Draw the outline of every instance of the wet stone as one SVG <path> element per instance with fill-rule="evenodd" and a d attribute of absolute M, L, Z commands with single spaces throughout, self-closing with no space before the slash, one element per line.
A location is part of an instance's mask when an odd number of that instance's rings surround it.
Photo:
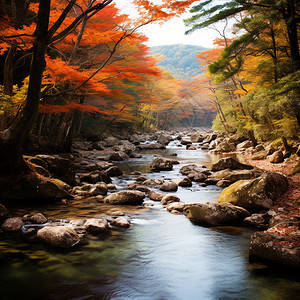
<path fill-rule="evenodd" d="M 32 223 L 39 224 L 43 224 L 47 222 L 47 218 L 41 213 L 37 213 L 33 215 L 29 218 L 30 223 L 31 222 Z"/>
<path fill-rule="evenodd" d="M 22 218 L 18 217 L 13 217 L 15 218 L 10 218 L 6 219 L 2 225 L 2 230 L 8 232 L 13 232 L 20 231 L 22 226 L 24 225 Z"/>
<path fill-rule="evenodd" d="M 111 221 L 111 225 L 113 225 L 119 227 L 125 228 L 129 228 L 131 225 L 129 221 L 123 217 L 119 217 Z"/>

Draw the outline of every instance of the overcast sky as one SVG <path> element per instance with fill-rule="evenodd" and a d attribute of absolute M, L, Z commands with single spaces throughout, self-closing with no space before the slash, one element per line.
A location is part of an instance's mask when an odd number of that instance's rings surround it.
<path fill-rule="evenodd" d="M 179 18 L 175 18 L 169 21 L 162 25 L 149 24 L 143 27 L 140 31 L 147 35 L 149 39 L 148 45 L 153 46 L 173 44 L 184 44 L 197 45 L 202 46 L 208 48 L 212 48 L 213 44 L 213 40 L 218 37 L 218 33 L 212 29 L 201 29 L 189 35 L 184 34 L 187 29 L 183 23 L 183 19 L 187 18 L 190 14 L 186 14 Z M 135 13 L 128 3 L 131 1 L 118 0 L 114 0 L 118 8 L 119 8 L 124 12 L 130 15 L 134 15 Z"/>

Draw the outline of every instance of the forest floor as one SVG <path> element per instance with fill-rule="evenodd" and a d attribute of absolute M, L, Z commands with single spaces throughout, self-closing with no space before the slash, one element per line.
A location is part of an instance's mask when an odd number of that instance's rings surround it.
<path fill-rule="evenodd" d="M 273 164 L 275 163 L 270 163 L 268 159 L 262 160 L 252 160 L 250 155 L 245 155 L 245 157 L 249 162 L 252 165 L 259 169 L 268 171 L 273 172 L 280 172 L 284 174 L 288 177 L 289 183 L 289 190 L 283 195 L 275 201 L 273 208 L 276 211 L 278 211 L 278 208 L 283 209 L 285 214 L 289 216 L 300 216 L 300 173 L 293 174 L 293 171 L 298 162 L 296 160 L 288 159 L 281 163 Z"/>

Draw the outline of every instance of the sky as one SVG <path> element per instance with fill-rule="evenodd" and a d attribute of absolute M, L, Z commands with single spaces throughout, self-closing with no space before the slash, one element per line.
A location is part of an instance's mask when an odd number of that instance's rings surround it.
<path fill-rule="evenodd" d="M 141 28 L 140 32 L 144 33 L 150 39 L 147 43 L 150 47 L 153 46 L 165 45 L 174 44 L 184 44 L 202 46 L 208 48 L 213 48 L 213 40 L 219 36 L 216 30 L 206 28 L 198 30 L 191 34 L 187 35 L 184 34 L 187 29 L 183 23 L 183 19 L 188 18 L 191 14 L 187 13 L 178 18 L 174 18 L 167 22 L 162 25 L 150 24 L 145 26 Z M 114 2 L 118 8 L 119 8 L 124 12 L 132 16 L 136 15 L 135 14 L 134 9 L 130 5 L 131 0 L 114 0 Z"/>

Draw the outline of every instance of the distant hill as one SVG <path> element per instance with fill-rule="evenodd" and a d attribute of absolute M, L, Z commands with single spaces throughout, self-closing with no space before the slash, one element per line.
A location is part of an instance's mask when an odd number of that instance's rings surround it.
<path fill-rule="evenodd" d="M 160 61 L 159 65 L 163 66 L 166 70 L 173 74 L 176 78 L 189 79 L 200 72 L 201 66 L 199 62 L 196 62 L 197 59 L 195 55 L 207 50 L 209 49 L 200 46 L 177 44 L 173 45 L 169 45 L 157 46 L 151 47 L 151 51 L 150 54 L 157 54 L 159 53 L 166 57 L 161 61 Z"/>

